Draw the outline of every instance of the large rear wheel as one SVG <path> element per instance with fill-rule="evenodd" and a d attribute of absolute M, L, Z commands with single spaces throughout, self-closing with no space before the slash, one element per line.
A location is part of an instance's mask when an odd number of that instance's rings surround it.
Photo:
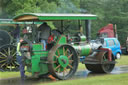
<path fill-rule="evenodd" d="M 52 48 L 50 52 L 48 58 L 48 62 L 51 64 L 48 64 L 49 72 L 55 77 L 61 80 L 67 79 L 74 75 L 75 71 L 76 72 L 78 65 L 78 60 L 77 55 L 74 49 L 69 45 L 63 45 L 59 46 Z"/>
<path fill-rule="evenodd" d="M 18 64 L 16 60 L 16 46 L 12 45 L 5 45 L 1 47 L 0 50 L 0 68 L 6 71 L 9 71 L 18 70 L 19 65 Z"/>

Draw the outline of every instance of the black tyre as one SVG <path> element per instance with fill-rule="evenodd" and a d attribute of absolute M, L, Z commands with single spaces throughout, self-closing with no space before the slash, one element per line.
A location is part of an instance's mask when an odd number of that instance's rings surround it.
<path fill-rule="evenodd" d="M 104 63 L 100 64 L 87 64 L 85 65 L 87 69 L 93 72 L 100 73 L 109 73 L 114 69 L 115 65 L 115 63 Z M 101 62 L 102 62 L 106 61 L 104 62 L 108 61 L 107 52 L 102 58 L 101 56 L 102 60 Z M 113 59 L 112 57 L 112 61 L 115 61 L 114 57 Z"/>

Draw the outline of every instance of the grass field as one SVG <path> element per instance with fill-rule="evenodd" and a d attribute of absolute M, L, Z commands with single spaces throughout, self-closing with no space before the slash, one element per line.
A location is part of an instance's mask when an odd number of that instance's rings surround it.
<path fill-rule="evenodd" d="M 16 77 L 20 77 L 19 73 L 20 74 L 19 72 L 0 72 L 0 79 L 3 78 L 7 78 Z"/>
<path fill-rule="evenodd" d="M 41 83 L 37 85 L 128 85 L 128 73 L 124 73 L 126 74 L 114 75 L 97 76 L 91 77 L 78 79 L 72 80 L 67 80 L 55 82 L 45 83 Z"/>
<path fill-rule="evenodd" d="M 0 79 L 3 78 L 9 78 L 16 77 L 20 77 L 20 73 L 18 72 L 0 72 Z M 116 66 L 124 65 L 128 65 L 128 54 L 127 56 L 125 55 L 124 55 L 120 58 L 122 59 L 117 60 L 118 64 L 117 62 Z M 82 64 L 80 63 L 78 67 L 78 70 L 81 70 L 86 69 L 84 64 Z M 30 73 L 27 73 L 27 75 L 30 75 Z"/>
<path fill-rule="evenodd" d="M 116 67 L 117 66 L 124 65 L 128 65 L 128 55 L 122 55 L 120 60 L 119 58 L 117 61 Z"/>
<path fill-rule="evenodd" d="M 19 77 L 20 77 L 20 72 L 0 72 L 0 79 L 8 78 Z M 32 75 L 30 73 L 26 72 L 26 75 Z"/>

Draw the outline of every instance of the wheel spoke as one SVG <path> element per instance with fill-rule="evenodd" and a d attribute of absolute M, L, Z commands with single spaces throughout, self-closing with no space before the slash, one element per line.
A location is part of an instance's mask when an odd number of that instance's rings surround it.
<path fill-rule="evenodd" d="M 63 46 L 63 54 L 65 57 L 65 48 Z"/>
<path fill-rule="evenodd" d="M 8 56 L 6 55 L 1 52 L 0 53 L 0 54 L 6 57 Z"/>
<path fill-rule="evenodd" d="M 8 54 L 10 57 L 10 46 L 8 49 Z"/>
<path fill-rule="evenodd" d="M 55 70 L 59 68 L 60 66 L 59 64 L 55 69 Z"/>
<path fill-rule="evenodd" d="M 6 50 L 4 48 L 3 51 L 6 53 L 4 54 L 8 54 Z"/>
<path fill-rule="evenodd" d="M 8 67 L 8 63 L 7 62 L 6 67 Z"/>
<path fill-rule="evenodd" d="M 11 53 L 14 54 L 12 53 L 16 52 L 15 48 L 12 48 Z"/>
<path fill-rule="evenodd" d="M 67 69 L 65 68 L 64 67 L 64 71 L 67 72 Z"/>
<path fill-rule="evenodd" d="M 69 64 L 68 65 L 70 68 L 74 68 Z"/>
<path fill-rule="evenodd" d="M 12 65 L 10 63 L 10 72 L 12 69 Z"/>
<path fill-rule="evenodd" d="M 0 56 L 0 59 L 6 59 L 6 57 L 4 57 Z"/>
<path fill-rule="evenodd" d="M 52 62 L 55 63 L 57 63 L 57 61 Z"/>
<path fill-rule="evenodd" d="M 12 62 L 11 64 L 15 67 L 15 64 Z"/>
<path fill-rule="evenodd" d="M 7 61 L 5 60 L 0 60 L 0 63 Z"/>
<path fill-rule="evenodd" d="M 16 55 L 16 51 L 15 53 L 11 56 L 15 56 Z"/>
<path fill-rule="evenodd" d="M 68 60 L 71 56 L 72 57 L 73 54 L 72 54 L 68 56 Z"/>
<path fill-rule="evenodd" d="M 58 56 L 60 56 L 60 53 L 58 48 L 57 53 L 58 51 Z"/>
<path fill-rule="evenodd" d="M 58 68 L 58 74 L 60 72 L 60 68 Z"/>
<path fill-rule="evenodd" d="M 0 66 L 2 67 L 7 63 L 5 63 Z"/>
<path fill-rule="evenodd" d="M 71 63 L 75 60 L 69 60 L 69 63 Z"/>
<path fill-rule="evenodd" d="M 67 55 L 67 53 L 68 49 L 65 51 L 65 55 Z"/>
<path fill-rule="evenodd" d="M 18 62 L 14 61 L 15 66 L 16 65 L 19 65 Z"/>
<path fill-rule="evenodd" d="M 59 58 L 59 56 L 55 55 L 56 58 Z"/>
<path fill-rule="evenodd" d="M 16 58 L 13 58 L 13 61 L 17 61 Z"/>

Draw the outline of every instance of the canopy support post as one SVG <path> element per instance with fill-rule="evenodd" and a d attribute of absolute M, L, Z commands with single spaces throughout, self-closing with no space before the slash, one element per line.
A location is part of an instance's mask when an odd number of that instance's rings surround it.
<path fill-rule="evenodd" d="M 91 39 L 91 20 L 85 20 L 85 28 L 87 40 L 89 43 Z"/>
<path fill-rule="evenodd" d="M 64 23 L 62 19 L 61 21 L 61 30 L 62 34 L 64 30 Z"/>

